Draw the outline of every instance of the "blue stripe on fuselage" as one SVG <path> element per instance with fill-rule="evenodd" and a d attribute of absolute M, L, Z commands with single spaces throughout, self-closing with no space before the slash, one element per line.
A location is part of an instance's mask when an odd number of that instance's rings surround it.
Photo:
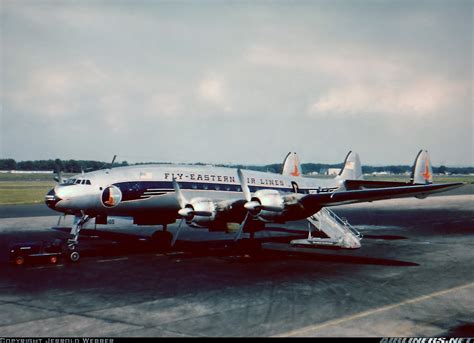
<path fill-rule="evenodd" d="M 128 182 L 121 182 L 113 184 L 122 191 L 122 201 L 136 200 L 151 196 L 174 192 L 172 182 L 170 181 L 132 181 Z M 239 184 L 223 183 L 182 182 L 177 182 L 182 190 L 204 190 L 230 192 L 242 192 L 241 188 Z M 259 190 L 266 189 L 272 189 L 284 192 L 294 192 L 294 188 L 281 187 L 261 186 L 249 185 L 249 189 L 253 193 Z M 309 189 L 305 188 L 303 189 L 299 188 L 297 193 L 304 194 L 309 194 Z M 319 191 L 326 192 L 333 190 L 328 188 Z"/>

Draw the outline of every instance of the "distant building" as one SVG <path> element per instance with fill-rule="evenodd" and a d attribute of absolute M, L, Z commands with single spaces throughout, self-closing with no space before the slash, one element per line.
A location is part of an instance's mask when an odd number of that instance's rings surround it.
<path fill-rule="evenodd" d="M 340 173 L 341 169 L 342 168 L 328 168 L 326 172 L 326 175 L 338 175 Z"/>
<path fill-rule="evenodd" d="M 372 174 L 373 176 L 384 175 L 391 175 L 391 173 L 386 171 L 383 171 L 379 172 L 373 172 Z"/>

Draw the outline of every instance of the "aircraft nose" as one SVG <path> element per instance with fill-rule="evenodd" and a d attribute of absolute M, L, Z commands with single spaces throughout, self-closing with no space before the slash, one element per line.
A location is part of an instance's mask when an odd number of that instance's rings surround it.
<path fill-rule="evenodd" d="M 57 196 L 55 191 L 54 188 L 50 190 L 45 197 L 45 201 L 46 205 L 52 209 L 55 209 L 55 205 L 62 199 Z"/>

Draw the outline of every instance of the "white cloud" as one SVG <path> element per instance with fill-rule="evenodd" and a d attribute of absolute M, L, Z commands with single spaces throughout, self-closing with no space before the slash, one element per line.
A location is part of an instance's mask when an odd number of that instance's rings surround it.
<path fill-rule="evenodd" d="M 417 116 L 429 116 L 439 112 L 446 108 L 458 97 L 469 90 L 461 84 L 457 84 L 446 80 L 432 79 L 420 79 L 410 83 L 381 86 L 374 84 L 353 84 L 332 89 L 318 98 L 309 108 L 309 114 L 314 117 L 331 115 L 341 117 L 347 116 L 374 115 L 387 115 L 393 118 Z"/>
<path fill-rule="evenodd" d="M 221 78 L 214 74 L 208 75 L 199 82 L 198 89 L 198 97 L 199 99 L 217 106 L 220 109 L 226 112 L 233 110 L 229 103 L 229 98 L 224 83 Z"/>
<path fill-rule="evenodd" d="M 11 87 L 6 93 L 6 101 L 14 110 L 33 115 L 42 115 L 52 118 L 67 117 L 76 112 L 83 106 L 83 102 L 87 102 L 86 95 L 99 92 L 105 88 L 110 81 L 106 74 L 96 65 L 88 60 L 68 65 L 44 67 L 34 71 L 26 76 L 24 80 L 15 87 Z"/>
<path fill-rule="evenodd" d="M 158 116 L 162 115 L 171 117 L 182 113 L 183 107 L 178 95 L 174 94 L 154 94 L 150 97 L 148 111 L 150 116 Z"/>
<path fill-rule="evenodd" d="M 401 53 L 395 56 L 362 44 L 343 43 L 336 49 L 327 49 L 323 46 L 316 48 L 305 47 L 299 50 L 271 46 L 267 44 L 255 45 L 248 49 L 245 56 L 247 62 L 255 65 L 291 72 L 305 72 L 308 78 L 318 78 L 320 91 L 318 95 L 312 97 L 313 101 L 307 104 L 309 117 L 331 116 L 340 118 L 371 114 L 382 116 L 392 116 L 431 115 L 446 109 L 461 99 L 466 99 L 469 88 L 465 81 L 453 80 L 433 69 L 424 70 L 424 62 L 419 56 L 408 53 Z"/>

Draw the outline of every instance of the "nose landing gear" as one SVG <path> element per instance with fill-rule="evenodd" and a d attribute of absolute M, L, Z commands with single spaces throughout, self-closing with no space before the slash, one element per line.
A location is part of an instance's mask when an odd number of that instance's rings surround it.
<path fill-rule="evenodd" d="M 69 258 L 72 262 L 76 262 L 80 260 L 80 255 L 78 251 L 77 250 L 78 243 L 79 233 L 82 228 L 91 218 L 90 216 L 86 215 L 83 214 L 79 221 L 72 226 L 70 234 L 71 238 L 67 240 L 68 254 Z"/>

